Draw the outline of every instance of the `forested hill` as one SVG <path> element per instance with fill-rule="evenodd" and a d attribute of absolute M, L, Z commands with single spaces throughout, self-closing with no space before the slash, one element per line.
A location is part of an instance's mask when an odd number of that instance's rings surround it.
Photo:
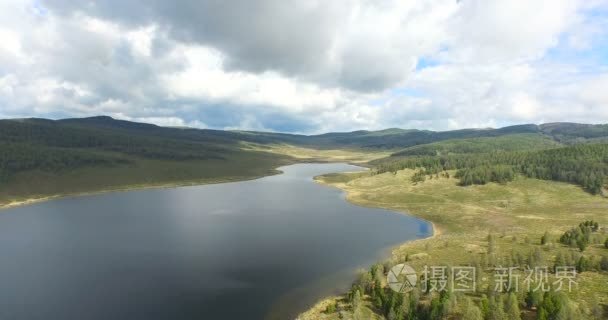
<path fill-rule="evenodd" d="M 161 127 L 155 125 L 114 119 L 106 116 L 53 120 L 31 118 L 23 119 L 0 120 L 0 142 L 16 141 L 46 144 L 56 144 L 58 139 L 65 139 L 63 146 L 70 146 L 70 143 L 76 143 L 76 147 L 83 146 L 84 136 L 92 143 L 98 143 L 105 138 L 110 139 L 122 134 L 138 137 L 146 137 L 150 139 L 168 139 L 216 145 L 234 145 L 244 141 L 263 144 L 280 143 L 321 148 L 350 148 L 391 149 L 395 150 L 447 140 L 501 137 L 522 134 L 544 138 L 546 145 L 548 139 L 559 143 L 568 144 L 583 142 L 608 141 L 608 125 L 595 125 L 568 123 L 556 123 L 537 125 L 529 124 L 512 126 L 496 129 L 468 129 L 438 132 L 436 131 L 396 128 L 377 131 L 358 131 L 339 133 L 329 133 L 317 135 L 303 135 L 267 132 L 210 130 L 206 129 L 178 128 Z M 92 140 L 91 135 L 100 137 Z M 30 132 L 25 136 L 23 132 Z"/>
<path fill-rule="evenodd" d="M 29 192 L 43 184 L 39 177 L 44 177 L 48 183 L 49 192 L 54 192 L 56 175 L 63 175 L 82 168 L 96 168 L 98 187 L 109 184 L 124 184 L 155 183 L 204 178 L 215 179 L 260 176 L 285 161 L 286 157 L 242 147 L 246 144 L 264 148 L 264 145 L 288 145 L 321 149 L 356 149 L 370 152 L 392 150 L 396 152 L 393 160 L 408 156 L 447 156 L 457 154 L 494 152 L 498 151 L 513 152 L 550 149 L 578 143 L 600 143 L 608 140 L 608 125 L 593 125 L 566 123 L 512 126 L 498 129 L 470 129 L 439 132 L 423 130 L 390 129 L 378 131 L 360 131 L 314 135 L 304 135 L 264 132 L 218 130 L 162 127 L 150 124 L 118 120 L 105 116 L 56 120 L 30 118 L 0 120 L 0 199 L 5 188 L 19 189 L 13 183 L 23 183 L 22 189 Z M 14 177 L 21 172 L 37 172 L 26 179 Z M 116 168 L 129 168 L 121 171 Z"/>
<path fill-rule="evenodd" d="M 298 145 L 306 145 L 321 148 L 332 148 L 339 147 L 397 149 L 451 139 L 465 139 L 485 137 L 496 137 L 515 134 L 531 134 L 543 136 L 564 144 L 594 141 L 608 141 L 608 125 L 598 125 L 567 123 L 553 123 L 538 125 L 530 124 L 510 126 L 496 129 L 491 128 L 483 129 L 467 129 L 447 131 L 436 131 L 394 128 L 377 131 L 368 131 L 364 130 L 349 132 L 328 133 L 317 135 L 303 135 L 268 132 L 211 130 L 207 129 L 175 128 L 162 127 L 150 124 L 118 120 L 105 116 L 68 119 L 54 121 L 39 119 L 27 119 L 22 121 L 26 122 L 45 121 L 76 127 L 119 130 L 149 135 L 183 139 L 226 142 L 245 141 L 257 143 L 284 143 Z"/>
<path fill-rule="evenodd" d="M 529 124 L 512 126 L 496 129 L 468 129 L 438 132 L 425 130 L 388 129 L 379 131 L 357 131 L 345 133 L 329 133 L 310 137 L 314 143 L 321 145 L 331 145 L 370 148 L 399 149 L 441 141 L 456 139 L 470 139 L 486 137 L 498 137 L 519 134 L 527 134 L 550 139 L 563 144 L 570 144 L 584 142 L 594 142 L 608 141 L 608 124 L 599 125 L 568 123 L 552 123 L 539 125 Z"/>
<path fill-rule="evenodd" d="M 93 118 L 59 120 L 29 119 L 0 120 L 0 204 L 16 200 L 60 194 L 66 194 L 140 186 L 242 180 L 269 174 L 278 166 L 287 163 L 286 157 L 243 148 L 242 142 L 248 140 L 267 144 L 275 141 L 270 137 L 253 137 L 249 139 L 238 138 L 252 135 L 225 131 L 169 128 L 148 124 L 117 120 L 107 117 L 91 117 Z M 272 135 L 283 137 L 282 141 L 289 139 L 291 135 Z"/>
<path fill-rule="evenodd" d="M 40 168 L 51 170 L 100 164 L 111 165 L 129 162 L 134 157 L 171 160 L 216 159 L 226 159 L 244 151 L 240 148 L 242 142 L 261 144 L 283 144 L 328 149 L 349 148 L 374 150 L 381 149 L 403 150 L 395 155 L 427 155 L 472 152 L 507 151 L 550 148 L 563 144 L 604 141 L 608 138 L 608 125 L 591 125 L 567 123 L 558 123 L 539 125 L 521 125 L 495 129 L 470 129 L 440 132 L 421 130 L 390 129 L 378 131 L 357 131 L 345 133 L 330 133 L 310 136 L 267 132 L 233 131 L 162 127 L 150 124 L 118 120 L 105 116 L 98 117 L 52 120 L 31 118 L 25 119 L 0 120 L 0 177 L 24 170 Z"/>

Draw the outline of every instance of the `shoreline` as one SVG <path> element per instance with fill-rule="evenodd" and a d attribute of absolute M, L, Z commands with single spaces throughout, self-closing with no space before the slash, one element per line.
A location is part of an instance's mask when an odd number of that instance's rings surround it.
<path fill-rule="evenodd" d="M 345 195 L 344 199 L 349 203 L 357 206 L 377 209 L 381 209 L 394 212 L 398 214 L 409 215 L 430 224 L 432 229 L 432 233 L 430 236 L 404 242 L 390 247 L 385 250 L 384 251 L 389 258 L 394 255 L 395 251 L 401 248 L 418 244 L 418 243 L 435 239 L 445 234 L 437 225 L 435 222 L 422 218 L 414 213 L 397 210 L 378 207 L 366 206 L 356 203 L 349 198 L 349 190 L 348 190 L 339 186 L 346 184 L 342 183 L 331 184 L 317 178 L 323 175 L 312 177 L 314 182 L 328 187 L 332 187 L 341 190 Z M 307 309 L 298 314 L 295 320 L 310 320 L 314 319 L 315 315 L 321 312 L 331 303 L 336 299 L 340 298 L 344 293 L 337 295 L 330 295 L 323 297 L 321 297 Z"/>
<path fill-rule="evenodd" d="M 401 214 L 409 215 L 426 222 L 430 224 L 432 228 L 432 233 L 429 237 L 408 241 L 391 248 L 391 250 L 398 246 L 402 246 L 406 244 L 409 244 L 424 240 L 432 239 L 440 236 L 445 233 L 437 226 L 435 222 L 425 219 L 414 213 L 399 210 L 383 208 L 381 207 L 367 206 L 357 203 L 356 203 L 349 198 L 349 191 L 339 186 L 346 183 L 339 183 L 331 184 L 317 178 L 324 175 L 320 175 L 313 177 L 313 181 L 319 184 L 326 186 L 335 188 L 340 190 L 344 192 L 345 196 L 345 200 L 354 205 L 362 207 L 377 209 L 381 209 Z M 345 173 L 356 173 L 356 171 L 351 172 L 342 172 Z M 367 169 L 367 167 L 362 167 Z"/>
<path fill-rule="evenodd" d="M 123 192 L 154 189 L 166 189 L 182 187 L 195 186 L 248 181 L 276 175 L 283 173 L 279 168 L 295 164 L 304 163 L 317 163 L 321 164 L 328 163 L 343 163 L 358 166 L 369 171 L 369 168 L 358 162 L 346 160 L 343 161 L 331 159 L 317 158 L 291 158 L 289 162 L 270 169 L 268 174 L 246 177 L 238 177 L 225 179 L 209 180 L 196 180 L 176 182 L 172 182 L 155 184 L 142 184 L 126 185 L 121 187 L 109 188 L 104 188 L 97 190 L 69 193 L 45 195 L 38 197 L 30 197 L 19 200 L 11 200 L 5 203 L 0 203 L 0 212 L 10 209 L 64 198 L 76 197 L 103 194 L 117 192 Z"/>

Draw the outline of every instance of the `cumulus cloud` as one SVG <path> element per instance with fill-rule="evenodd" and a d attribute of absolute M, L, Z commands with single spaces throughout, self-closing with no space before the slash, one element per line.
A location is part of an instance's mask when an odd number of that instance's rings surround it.
<path fill-rule="evenodd" d="M 524 61 L 542 57 L 546 50 L 558 44 L 559 36 L 579 19 L 579 8 L 582 2 L 568 0 L 538 1 L 512 0 L 514 1 L 462 1 L 457 15 L 452 18 L 450 23 L 453 36 L 449 42 L 451 49 L 442 57 L 449 61 L 476 62 L 476 63 Z"/>
<path fill-rule="evenodd" d="M 0 5 L 0 117 L 44 116 L 52 118 L 106 114 L 123 119 L 151 122 L 162 125 L 306 132 L 404 127 L 439 129 L 494 126 L 525 122 L 561 121 L 608 122 L 605 90 L 608 74 L 606 63 L 608 8 L 606 0 L 493 0 L 441 0 L 419 1 L 384 0 L 294 1 L 266 0 L 250 1 L 134 0 L 126 1 L 4 0 Z"/>
<path fill-rule="evenodd" d="M 270 71 L 279 72 L 288 77 L 296 77 L 333 86 L 343 86 L 357 90 L 373 90 L 382 89 L 400 82 L 413 69 L 416 56 L 429 52 L 438 46 L 444 35 L 442 23 L 457 6 L 454 0 L 431 1 L 427 4 L 418 2 L 341 0 L 337 1 L 290 1 L 272 0 L 223 2 L 182 0 L 172 2 L 160 1 L 113 1 L 93 2 L 86 5 L 71 1 L 53 0 L 46 3 L 55 13 L 65 17 L 87 15 L 109 20 L 129 28 L 136 28 L 153 24 L 165 31 L 175 40 L 185 43 L 211 47 L 223 53 L 223 69 L 236 70 L 258 74 Z"/>

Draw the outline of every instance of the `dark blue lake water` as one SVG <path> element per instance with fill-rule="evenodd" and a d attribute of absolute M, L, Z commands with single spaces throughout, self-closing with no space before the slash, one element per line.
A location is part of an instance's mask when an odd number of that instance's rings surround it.
<path fill-rule="evenodd" d="M 290 318 L 314 303 L 319 297 L 348 289 L 358 267 L 365 267 L 379 259 L 385 249 L 405 241 L 428 236 L 432 231 L 430 224 L 413 217 L 382 210 L 359 207 L 346 202 L 342 191 L 314 183 L 313 176 L 325 173 L 360 170 L 360 168 L 344 164 L 298 164 L 281 168 L 284 174 L 249 181 L 223 184 L 112 193 L 61 199 L 0 211 L 0 319 L 114 319 L 237 319 Z"/>

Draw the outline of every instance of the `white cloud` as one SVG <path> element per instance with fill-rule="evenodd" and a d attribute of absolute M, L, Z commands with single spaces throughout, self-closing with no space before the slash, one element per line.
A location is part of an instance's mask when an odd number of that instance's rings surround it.
<path fill-rule="evenodd" d="M 188 46 L 175 49 L 184 56 L 186 68 L 178 72 L 165 74 L 160 76 L 161 80 L 170 96 L 174 99 L 202 99 L 214 102 L 225 102 L 246 105 L 263 105 L 294 112 L 315 112 L 320 110 L 334 107 L 340 98 L 340 93 L 338 89 L 324 89 L 314 84 L 287 78 L 275 72 L 267 72 L 256 74 L 239 71 L 226 71 L 223 67 L 223 56 L 218 52 L 209 48 Z"/>
<path fill-rule="evenodd" d="M 461 6 L 458 12 L 450 22 L 451 38 L 449 42 L 450 50 L 441 56 L 448 61 L 459 61 L 471 63 L 490 63 L 528 60 L 540 58 L 546 50 L 558 44 L 559 36 L 579 19 L 578 10 L 583 1 L 561 0 L 539 0 L 535 1 L 523 0 L 495 1 L 477 0 L 460 1 Z"/>
<path fill-rule="evenodd" d="M 46 9 L 27 1 L 6 0 L 0 3 L 0 115 L 5 116 L 34 116 L 61 117 L 106 114 L 125 119 L 147 121 L 163 125 L 255 129 L 308 132 L 399 127 L 439 129 L 493 126 L 524 122 L 561 121 L 608 122 L 606 89 L 608 73 L 605 61 L 579 58 L 593 53 L 605 40 L 608 6 L 605 0 L 555 0 L 551 1 L 499 0 L 366 1 L 300 2 L 293 6 L 275 0 L 239 1 L 218 7 L 213 2 L 181 0 L 170 5 L 164 1 L 103 2 L 91 7 L 79 2 L 48 1 Z"/>
<path fill-rule="evenodd" d="M 604 75 L 588 80 L 581 85 L 580 96 L 581 102 L 589 108 L 585 110 L 591 114 L 598 114 L 601 119 L 608 119 L 608 74 L 604 74 Z"/>

